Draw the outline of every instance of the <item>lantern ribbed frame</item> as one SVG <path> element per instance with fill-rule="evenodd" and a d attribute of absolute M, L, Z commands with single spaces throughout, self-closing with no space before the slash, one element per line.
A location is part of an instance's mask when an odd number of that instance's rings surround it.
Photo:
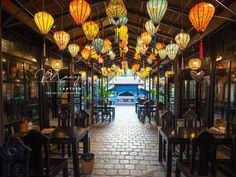
<path fill-rule="evenodd" d="M 68 47 L 68 49 L 72 57 L 76 57 L 80 49 L 80 48 L 77 44 L 73 43 L 74 44 L 70 44 Z"/>
<path fill-rule="evenodd" d="M 90 21 L 86 22 L 82 25 L 83 31 L 85 34 L 88 40 L 94 40 L 96 37 L 99 31 L 99 27 L 98 24 L 93 21 Z"/>
<path fill-rule="evenodd" d="M 190 35 L 187 33 L 181 32 L 177 34 L 175 38 L 176 44 L 178 44 L 181 50 L 184 50 L 187 46 L 190 40 Z"/>
<path fill-rule="evenodd" d="M 161 48 L 158 52 L 159 57 L 160 55 L 161 60 L 164 60 L 166 58 L 167 54 L 166 49 L 164 47 L 162 50 Z"/>
<path fill-rule="evenodd" d="M 149 45 L 152 39 L 152 38 L 149 32 L 146 31 L 141 34 L 141 38 L 144 44 L 147 46 Z"/>
<path fill-rule="evenodd" d="M 147 10 L 150 18 L 153 22 L 154 23 L 160 23 L 160 22 L 165 14 L 167 9 L 168 4 L 167 0 L 149 0 L 147 3 Z"/>
<path fill-rule="evenodd" d="M 60 50 L 64 50 L 67 46 L 68 43 L 70 39 L 70 36 L 67 32 L 63 31 L 59 31 L 55 32 L 53 36 L 56 43 Z"/>
<path fill-rule="evenodd" d="M 41 34 L 45 35 L 49 32 L 53 25 L 54 21 L 53 17 L 48 13 L 44 11 L 41 11 L 37 13 L 34 16 L 34 20 Z"/>
<path fill-rule="evenodd" d="M 174 60 L 179 50 L 179 46 L 176 44 L 172 43 L 168 45 L 167 45 L 165 49 L 166 49 L 167 54 L 169 58 L 169 59 Z"/>
<path fill-rule="evenodd" d="M 155 27 L 155 26 L 152 21 L 153 20 L 150 20 L 145 23 L 145 28 L 147 31 L 148 32 L 149 32 L 152 37 L 153 35 L 154 37 L 155 33 L 157 33 L 158 27 Z"/>
<path fill-rule="evenodd" d="M 81 25 L 86 21 L 89 16 L 91 12 L 91 8 L 89 3 L 85 0 L 74 0 L 70 2 L 69 9 L 70 13 L 77 25 Z"/>
<path fill-rule="evenodd" d="M 108 17 L 113 18 L 121 18 L 127 16 L 127 10 L 124 4 L 123 0 L 110 0 L 109 4 L 108 5 L 106 11 L 106 15 L 107 13 Z"/>
<path fill-rule="evenodd" d="M 100 53 L 102 50 L 104 46 L 104 40 L 101 38 L 97 38 L 92 41 L 92 46 L 95 48 L 96 52 Z"/>
<path fill-rule="evenodd" d="M 201 59 L 199 58 L 193 58 L 189 60 L 188 65 L 190 69 L 194 70 L 198 70 L 201 66 Z"/>

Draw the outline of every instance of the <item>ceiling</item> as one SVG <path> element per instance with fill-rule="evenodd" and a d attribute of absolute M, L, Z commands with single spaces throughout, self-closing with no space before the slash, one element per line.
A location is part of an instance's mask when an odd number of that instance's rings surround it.
<path fill-rule="evenodd" d="M 192 38 L 190 42 L 190 46 L 197 42 L 199 38 L 191 24 L 188 17 L 189 10 L 200 0 L 168 0 L 168 9 L 161 22 L 158 34 L 158 41 L 167 44 L 172 40 L 174 40 L 175 35 L 179 33 L 182 29 L 190 34 Z M 53 33 L 58 30 L 63 29 L 71 35 L 71 41 L 77 41 L 82 40 L 84 45 L 85 44 L 89 43 L 79 25 L 77 27 L 69 12 L 69 0 L 45 0 L 45 10 L 53 16 L 55 20 L 54 25 L 47 37 L 49 40 L 53 41 Z M 138 62 L 142 64 L 144 62 L 148 65 L 146 61 L 146 57 L 143 57 L 143 61 L 138 61 L 133 58 L 135 51 L 137 36 L 141 34 L 144 30 L 144 24 L 149 18 L 146 8 L 146 4 L 147 0 L 124 0 L 128 15 L 128 21 L 127 25 L 129 29 L 129 50 L 125 57 L 127 58 L 130 64 L 136 63 Z M 4 6 L 4 9 L 13 16 L 3 24 L 7 27 L 12 27 L 23 23 L 38 32 L 38 30 L 33 20 L 33 17 L 35 13 L 42 10 L 42 0 L 15 0 Z M 92 10 L 91 16 L 89 18 L 97 22 L 100 26 L 99 36 L 103 38 L 109 38 L 113 43 L 113 50 L 116 54 L 116 58 L 114 60 L 110 60 L 108 56 L 105 56 L 104 66 L 109 66 L 114 63 L 120 64 L 121 56 L 120 58 L 118 44 L 114 42 L 114 25 L 110 24 L 106 14 L 106 7 L 110 0 L 88 0 L 91 6 Z M 216 24 L 207 30 L 204 35 L 206 35 L 218 27 L 229 19 L 234 16 L 221 5 L 223 4 L 228 7 L 233 11 L 236 10 L 236 2 L 233 0 L 219 0 L 219 2 L 211 0 L 210 1 L 216 8 L 216 14 L 211 24 Z M 16 23 L 17 22 L 12 23 L 13 18 L 17 18 L 20 22 Z M 223 19 L 222 17 L 226 17 L 228 19 Z"/>

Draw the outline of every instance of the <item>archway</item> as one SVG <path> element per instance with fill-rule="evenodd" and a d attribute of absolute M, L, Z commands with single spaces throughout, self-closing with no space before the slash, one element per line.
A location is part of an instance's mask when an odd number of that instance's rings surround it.
<path fill-rule="evenodd" d="M 117 98 L 117 104 L 122 105 L 127 105 L 134 104 L 135 100 L 134 93 L 130 92 L 123 92 L 119 94 Z"/>

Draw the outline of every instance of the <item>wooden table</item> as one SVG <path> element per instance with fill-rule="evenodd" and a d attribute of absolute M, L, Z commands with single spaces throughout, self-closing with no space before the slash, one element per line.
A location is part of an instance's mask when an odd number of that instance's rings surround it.
<path fill-rule="evenodd" d="M 172 155 L 173 145 L 179 144 L 180 146 L 180 158 L 182 158 L 182 154 L 185 146 L 190 144 L 191 142 L 192 137 L 197 136 L 199 133 L 207 130 L 207 128 L 186 128 L 182 127 L 172 128 L 164 127 L 162 128 L 158 128 L 159 140 L 159 156 L 158 160 L 162 163 L 164 153 L 165 151 L 163 145 L 163 141 L 165 141 L 167 145 L 167 177 L 171 177 L 172 165 Z M 232 144 L 234 135 L 227 134 L 225 135 L 214 135 L 218 142 L 218 144 L 227 145 L 228 145 Z M 234 147 L 230 150 L 235 150 L 236 148 L 236 147 Z"/>
<path fill-rule="evenodd" d="M 73 163 L 74 173 L 74 177 L 80 177 L 79 162 L 78 153 L 78 149 L 77 142 L 78 144 L 81 140 L 83 143 L 83 153 L 87 153 L 90 151 L 89 142 L 89 132 L 90 128 L 70 127 L 57 127 L 52 133 L 44 134 L 49 137 L 49 140 L 50 144 L 56 144 L 60 145 L 65 144 L 69 145 L 68 144 L 72 146 L 72 153 Z M 21 133 L 16 133 L 15 136 L 19 137 L 23 137 L 28 133 L 26 132 L 19 132 Z"/>
<path fill-rule="evenodd" d="M 156 105 L 147 105 L 149 106 L 145 105 L 142 105 L 138 104 L 137 107 L 137 113 L 138 119 L 144 123 L 145 121 L 145 116 L 148 114 L 150 114 L 151 117 L 151 114 L 155 114 L 156 112 Z M 142 117 L 142 112 L 143 114 L 144 117 Z M 149 118 L 149 123 L 150 121 L 150 116 Z"/>

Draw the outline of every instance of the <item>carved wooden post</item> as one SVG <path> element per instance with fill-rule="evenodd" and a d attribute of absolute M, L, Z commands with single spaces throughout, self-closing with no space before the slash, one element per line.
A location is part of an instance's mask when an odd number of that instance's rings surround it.
<path fill-rule="evenodd" d="M 70 111 L 71 121 L 71 125 L 72 127 L 75 126 L 75 122 L 74 111 L 74 95 L 75 91 L 74 80 L 75 82 L 74 77 L 74 58 L 72 57 L 70 61 L 70 76 L 73 78 L 68 82 L 70 82 L 69 87 L 70 85 Z"/>

